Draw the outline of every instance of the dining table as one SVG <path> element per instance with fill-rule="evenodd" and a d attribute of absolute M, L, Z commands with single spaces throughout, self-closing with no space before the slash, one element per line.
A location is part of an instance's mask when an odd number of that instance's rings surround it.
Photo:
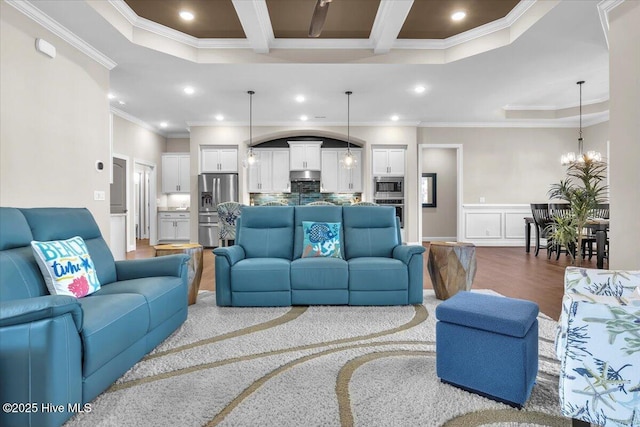
<path fill-rule="evenodd" d="M 595 235 L 596 245 L 597 262 L 596 265 L 598 269 L 603 269 L 604 267 L 605 250 L 607 238 L 607 234 L 609 230 L 609 219 L 593 218 L 595 219 L 589 219 L 586 224 L 585 227 L 593 231 Z"/>

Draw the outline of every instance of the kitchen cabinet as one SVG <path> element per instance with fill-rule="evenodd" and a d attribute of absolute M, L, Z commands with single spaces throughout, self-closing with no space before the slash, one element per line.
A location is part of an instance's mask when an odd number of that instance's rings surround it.
<path fill-rule="evenodd" d="M 322 141 L 312 142 L 306 141 L 302 142 L 292 141 L 288 141 L 290 148 L 290 170 L 321 170 L 321 147 Z"/>
<path fill-rule="evenodd" d="M 188 212 L 160 212 L 158 222 L 158 241 L 190 241 L 190 221 Z"/>
<path fill-rule="evenodd" d="M 170 154 L 162 154 L 162 193 L 190 193 L 190 157 L 189 153 L 172 153 Z"/>
<path fill-rule="evenodd" d="M 237 148 L 216 148 L 208 146 L 203 146 L 201 149 L 201 173 L 238 173 L 238 152 Z"/>
<path fill-rule="evenodd" d="M 276 150 L 254 149 L 254 153 L 257 159 L 256 163 L 248 168 L 249 182 L 249 192 L 254 193 L 275 193 L 290 192 L 289 169 L 289 151 L 285 149 Z"/>
<path fill-rule="evenodd" d="M 362 192 L 362 151 L 357 149 L 351 149 L 351 152 L 356 161 L 356 166 L 350 169 L 344 169 L 338 162 L 338 192 Z M 347 151 L 345 149 L 339 153 L 338 158 L 339 162 Z"/>
<path fill-rule="evenodd" d="M 373 176 L 404 176 L 405 172 L 405 151 L 404 147 L 399 149 L 392 148 L 388 149 L 372 149 L 372 162 Z"/>
<path fill-rule="evenodd" d="M 362 192 L 362 151 L 359 149 L 351 149 L 351 153 L 355 158 L 357 162 L 355 167 L 351 169 L 345 169 L 340 162 L 347 150 L 341 149 L 323 149 L 322 153 L 321 192 L 332 193 L 343 193 Z"/>

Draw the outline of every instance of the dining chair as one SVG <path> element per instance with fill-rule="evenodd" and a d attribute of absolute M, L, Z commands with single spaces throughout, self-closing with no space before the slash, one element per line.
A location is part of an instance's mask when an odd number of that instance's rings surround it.
<path fill-rule="evenodd" d="M 327 201 L 315 201 L 307 204 L 308 205 L 320 205 L 335 206 L 335 204 Z"/>
<path fill-rule="evenodd" d="M 589 260 L 591 260 L 594 252 L 593 247 L 596 242 L 596 237 L 594 231 L 590 228 L 583 231 L 582 242 L 582 256 L 584 260 L 588 251 Z M 598 204 L 590 213 L 589 217 L 592 218 L 605 219 L 609 219 L 609 203 L 604 203 L 602 204 Z M 607 237 L 605 245 L 605 258 L 608 257 L 608 244 L 609 242 Z"/>
<path fill-rule="evenodd" d="M 542 247 L 547 250 L 547 256 L 549 259 L 551 254 L 550 249 L 552 242 L 550 238 L 551 226 L 553 221 L 550 216 L 549 207 L 549 203 L 540 203 L 536 204 L 531 204 L 531 209 L 534 220 L 536 236 L 536 245 L 535 256 L 538 256 L 539 251 Z M 541 246 L 541 238 L 547 239 L 546 246 Z"/>
<path fill-rule="evenodd" d="M 222 242 L 224 246 L 229 246 L 234 244 L 236 235 L 236 223 L 238 218 L 240 217 L 242 204 L 234 201 L 227 201 L 229 202 L 224 202 L 217 205 L 217 210 L 219 221 L 219 238 Z"/>
<path fill-rule="evenodd" d="M 549 211 L 550 217 L 552 221 L 551 226 L 551 231 L 553 231 L 555 226 L 555 218 L 567 218 L 571 216 L 571 205 L 568 203 L 549 203 Z M 551 252 L 556 252 L 556 260 L 559 260 L 560 254 L 564 251 L 567 255 L 571 250 L 571 253 L 575 254 L 575 247 L 565 247 L 557 242 L 554 242 L 551 248 Z"/>
<path fill-rule="evenodd" d="M 269 201 L 259 205 L 262 206 L 288 206 L 287 204 L 279 201 Z"/>

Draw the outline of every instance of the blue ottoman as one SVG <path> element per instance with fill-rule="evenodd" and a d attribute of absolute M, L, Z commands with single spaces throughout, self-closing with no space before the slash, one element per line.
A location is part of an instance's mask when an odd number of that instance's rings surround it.
<path fill-rule="evenodd" d="M 437 350 L 436 355 L 437 375 L 442 381 L 472 392 L 521 408 L 529 397 L 534 384 L 538 368 L 538 326 L 537 317 L 539 310 L 537 304 L 529 301 L 462 291 L 438 305 L 436 309 L 436 340 Z"/>

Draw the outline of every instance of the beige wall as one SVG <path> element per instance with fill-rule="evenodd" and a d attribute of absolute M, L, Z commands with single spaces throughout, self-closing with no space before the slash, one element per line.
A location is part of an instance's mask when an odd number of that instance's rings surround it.
<path fill-rule="evenodd" d="M 527 204 L 535 202 L 544 202 L 548 200 L 547 192 L 550 186 L 564 177 L 565 169 L 560 163 L 560 156 L 566 151 L 577 151 L 578 129 L 570 128 L 418 128 L 418 143 L 433 144 L 461 144 L 463 148 L 463 204 L 478 204 L 483 196 L 486 204 Z M 585 131 L 585 146 L 606 153 L 606 140 L 589 142 Z"/>
<path fill-rule="evenodd" d="M 161 199 L 165 196 L 161 193 L 161 153 L 166 150 L 167 142 L 166 138 L 132 122 L 113 114 L 113 154 L 128 157 L 127 165 L 129 181 L 127 199 L 127 250 L 132 250 L 135 246 L 135 224 L 134 193 L 134 174 L 136 161 L 149 165 L 155 165 L 156 175 L 156 199 Z"/>
<path fill-rule="evenodd" d="M 106 95 L 109 88 L 109 71 L 4 2 L 0 2 L 0 129 L 0 205 L 5 206 L 30 207 L 47 206 L 86 207 L 92 212 L 106 240 L 110 239 L 109 172 L 107 167 L 99 173 L 94 166 L 97 160 L 109 166 L 109 107 Z M 44 38 L 58 49 L 56 58 L 52 59 L 36 51 L 35 38 Z M 94 201 L 95 190 L 105 192 L 105 201 Z"/>
<path fill-rule="evenodd" d="M 166 144 L 166 152 L 190 152 L 190 138 L 168 138 Z"/>
<path fill-rule="evenodd" d="M 422 173 L 437 173 L 437 180 L 437 207 L 422 208 L 422 239 L 433 240 L 455 240 L 457 233 L 457 150 L 453 148 L 423 148 L 422 153 Z"/>
<path fill-rule="evenodd" d="M 640 269 L 640 190 L 640 171 L 637 163 L 640 158 L 640 63 L 640 50 L 637 45 L 640 38 L 640 1 L 625 1 L 610 13 L 610 29 L 609 33 L 610 59 L 610 194 L 611 220 L 610 245 L 610 267 L 616 269 Z"/>

